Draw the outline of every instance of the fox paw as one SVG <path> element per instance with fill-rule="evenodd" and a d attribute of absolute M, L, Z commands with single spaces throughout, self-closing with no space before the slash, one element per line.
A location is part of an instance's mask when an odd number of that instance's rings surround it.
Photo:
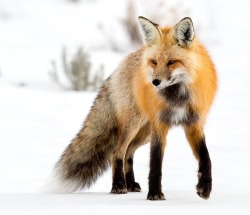
<path fill-rule="evenodd" d="M 117 184 L 113 184 L 111 191 L 111 193 L 116 194 L 123 194 L 127 193 L 127 188 L 126 184 L 122 182 L 118 182 Z"/>
<path fill-rule="evenodd" d="M 204 199 L 208 199 L 210 196 L 210 195 L 212 188 L 212 183 L 210 182 L 208 182 L 200 180 L 196 187 L 197 191 L 197 193 L 200 197 Z"/>
<path fill-rule="evenodd" d="M 161 192 L 157 193 L 153 192 L 149 192 L 147 196 L 147 200 L 165 200 L 165 197 L 163 193 Z"/>
<path fill-rule="evenodd" d="M 135 182 L 130 182 L 132 183 L 127 184 L 127 191 L 130 192 L 140 192 L 141 191 L 141 187 L 140 187 L 139 183 Z"/>

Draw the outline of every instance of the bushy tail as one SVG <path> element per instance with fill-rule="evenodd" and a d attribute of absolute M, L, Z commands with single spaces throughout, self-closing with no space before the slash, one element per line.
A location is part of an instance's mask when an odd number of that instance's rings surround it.
<path fill-rule="evenodd" d="M 90 112 L 81 130 L 72 141 L 70 145 L 66 149 L 55 167 L 54 178 L 52 182 L 52 186 L 50 190 L 57 193 L 68 193 L 76 191 L 83 188 L 89 187 L 110 165 L 113 153 L 116 148 L 117 136 L 117 130 L 115 114 L 110 98 L 109 100 L 108 84 L 107 82 L 100 91 Z"/>

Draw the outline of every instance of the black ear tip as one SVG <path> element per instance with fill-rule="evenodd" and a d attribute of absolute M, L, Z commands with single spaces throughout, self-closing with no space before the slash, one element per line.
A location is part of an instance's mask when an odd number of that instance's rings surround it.
<path fill-rule="evenodd" d="M 193 23 L 192 19 L 190 17 L 186 17 L 181 20 L 182 21 L 186 21 L 192 23 Z"/>
<path fill-rule="evenodd" d="M 138 19 L 140 20 L 141 19 L 146 20 L 148 19 L 142 16 L 139 16 Z"/>

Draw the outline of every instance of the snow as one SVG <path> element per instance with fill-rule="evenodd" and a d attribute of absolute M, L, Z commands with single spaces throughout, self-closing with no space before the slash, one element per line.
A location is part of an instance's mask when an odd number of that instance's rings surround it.
<path fill-rule="evenodd" d="M 2 203 L 1 210 L 2 214 L 23 214 L 27 215 L 40 214 L 64 214 L 81 213 L 102 214 L 106 215 L 118 213 L 122 215 L 129 214 L 135 214 L 139 213 L 144 214 L 151 214 L 158 213 L 162 214 L 166 213 L 173 214 L 211 214 L 220 214 L 224 213 L 229 215 L 234 214 L 249 214 L 249 196 L 235 193 L 234 198 L 229 197 L 231 193 L 216 193 L 217 196 L 208 201 L 202 200 L 192 196 L 192 192 L 176 190 L 169 190 L 169 198 L 165 201 L 145 201 L 145 192 L 133 194 L 119 195 L 111 195 L 104 192 L 87 192 L 79 194 L 60 195 L 22 194 L 0 194 L 1 205 Z"/>
<path fill-rule="evenodd" d="M 116 22 L 124 13 L 125 1 L 108 0 L 82 1 L 75 3 L 64 0 L 22 0 L 1 0 L 0 5 L 0 121 L 0 178 L 0 214 L 67 214 L 76 212 L 98 214 L 127 214 L 140 213 L 147 214 L 158 213 L 181 214 L 185 213 L 192 214 L 250 214 L 250 135 L 250 84 L 249 61 L 250 55 L 249 30 L 248 26 L 250 2 L 246 0 L 232 1 L 204 1 L 204 4 L 197 0 L 175 2 L 188 8 L 189 14 L 182 14 L 192 16 L 198 35 L 207 47 L 216 65 L 220 81 L 219 91 L 209 116 L 205 130 L 207 143 L 213 166 L 213 189 L 210 199 L 206 201 L 196 195 L 195 186 L 197 182 L 197 164 L 180 128 L 173 128 L 168 137 L 168 144 L 164 156 L 162 185 L 167 201 L 146 201 L 149 155 L 149 145 L 141 147 L 135 155 L 135 175 L 143 190 L 141 193 L 131 193 L 124 195 L 115 195 L 109 194 L 111 187 L 111 170 L 107 171 L 90 189 L 74 194 L 61 195 L 40 193 L 40 189 L 46 184 L 55 163 L 65 148 L 80 128 L 96 96 L 96 92 L 76 92 L 62 89 L 49 79 L 48 72 L 51 68 L 50 61 L 55 59 L 60 69 L 60 56 L 63 45 L 72 53 L 81 45 L 89 51 L 94 70 L 103 63 L 106 77 L 112 72 L 126 53 L 116 53 L 110 49 L 100 29 L 100 24 L 113 32 L 109 35 L 116 37 L 120 43 L 124 39 L 123 49 L 128 42 Z M 138 0 L 138 6 L 143 1 Z"/>

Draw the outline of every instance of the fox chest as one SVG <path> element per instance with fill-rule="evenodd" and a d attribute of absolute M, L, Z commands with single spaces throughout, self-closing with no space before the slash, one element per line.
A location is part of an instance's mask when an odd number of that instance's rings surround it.
<path fill-rule="evenodd" d="M 197 122 L 199 118 L 198 114 L 190 107 L 177 107 L 179 108 L 174 107 L 176 108 L 167 108 L 164 110 L 160 112 L 160 120 L 168 124 L 169 125 L 176 125 L 176 126 L 181 124 L 184 125 L 190 125 Z"/>
<path fill-rule="evenodd" d="M 185 89 L 181 88 L 181 86 L 180 85 L 176 85 L 169 88 L 163 89 L 165 90 L 161 92 L 162 95 L 165 99 L 167 104 L 166 108 L 160 112 L 160 120 L 168 124 L 169 125 L 178 125 L 180 124 L 185 125 L 189 125 L 197 122 L 199 118 L 198 114 L 194 109 L 191 104 L 191 97 L 190 92 Z"/>

